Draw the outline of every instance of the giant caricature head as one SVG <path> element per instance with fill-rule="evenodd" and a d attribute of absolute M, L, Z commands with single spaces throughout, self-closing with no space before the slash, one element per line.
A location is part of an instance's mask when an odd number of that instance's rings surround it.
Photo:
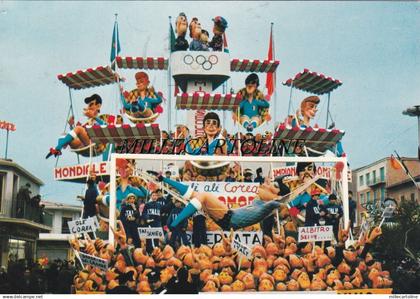
<path fill-rule="evenodd" d="M 213 112 L 209 112 L 204 116 L 203 123 L 204 130 L 205 132 L 207 137 L 211 137 L 213 138 L 220 133 L 221 129 L 220 124 L 220 119 L 217 113 Z"/>
<path fill-rule="evenodd" d="M 87 106 L 84 110 L 84 115 L 90 118 L 94 118 L 97 117 L 100 112 L 100 109 L 102 105 L 102 101 L 101 97 L 97 94 L 93 94 L 92 96 L 85 98 L 84 102 L 88 105 Z"/>
<path fill-rule="evenodd" d="M 190 35 L 191 38 L 195 39 L 199 39 L 201 34 L 201 25 L 198 20 L 198 18 L 194 17 L 191 21 L 189 25 Z"/>
<path fill-rule="evenodd" d="M 303 115 L 304 120 L 309 122 L 309 120 L 314 118 L 318 110 L 317 107 L 320 101 L 319 97 L 315 96 L 309 96 L 302 101 L 300 107 L 302 117 Z"/>
<path fill-rule="evenodd" d="M 245 81 L 247 95 L 253 95 L 258 87 L 259 85 L 259 78 L 257 74 L 255 73 L 251 73 L 253 74 L 248 75 Z"/>
<path fill-rule="evenodd" d="M 178 36 L 178 37 L 183 36 L 181 37 L 185 37 L 188 25 L 187 17 L 186 17 L 185 13 L 181 12 L 178 16 L 176 20 L 176 29 L 175 29 Z"/>
<path fill-rule="evenodd" d="M 300 181 L 304 183 L 305 182 L 313 178 L 315 175 L 316 168 L 314 163 L 310 162 L 299 162 L 301 163 L 297 163 L 296 169 L 296 173 L 298 174 Z"/>
<path fill-rule="evenodd" d="M 211 20 L 214 22 L 213 32 L 215 35 L 219 35 L 223 34 L 228 26 L 228 24 L 226 20 L 222 17 L 220 16 L 217 16 Z"/>
<path fill-rule="evenodd" d="M 140 91 L 142 91 L 146 90 L 149 84 L 149 79 L 148 75 L 144 72 L 137 72 L 135 75 L 137 89 Z"/>

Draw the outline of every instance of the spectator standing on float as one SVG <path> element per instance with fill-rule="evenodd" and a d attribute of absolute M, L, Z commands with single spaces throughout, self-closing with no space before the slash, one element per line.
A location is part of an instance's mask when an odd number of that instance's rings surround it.
<path fill-rule="evenodd" d="M 84 205 L 82 218 L 87 219 L 88 217 L 92 217 L 96 215 L 96 199 L 99 194 L 97 189 L 96 182 L 96 174 L 93 172 L 91 172 L 88 179 L 87 184 L 87 188 L 85 194 L 85 196 L 78 196 L 78 198 L 82 199 Z"/>
<path fill-rule="evenodd" d="M 202 245 L 207 245 L 207 234 L 206 217 L 200 212 L 196 212 L 193 216 L 193 224 L 192 241 L 194 245 L 195 249 L 201 246 Z"/>
<path fill-rule="evenodd" d="M 332 225 L 333 227 L 334 236 L 337 242 L 338 242 L 338 231 L 340 218 L 342 217 L 343 213 L 342 207 L 337 203 L 337 197 L 334 193 L 329 196 L 329 203 L 325 206 L 327 214 L 326 215 L 326 225 Z"/>
<path fill-rule="evenodd" d="M 320 205 L 320 196 L 321 192 L 319 190 L 315 189 L 311 191 L 311 200 L 305 204 L 305 222 L 304 226 L 318 226 L 320 218 L 325 216 L 325 212 Z"/>
<path fill-rule="evenodd" d="M 262 174 L 262 168 L 260 167 L 258 168 L 257 168 L 256 172 L 256 176 L 254 180 L 254 182 L 261 184 L 265 183 L 264 182 L 264 177 L 260 174 Z"/>
<path fill-rule="evenodd" d="M 138 223 L 139 213 L 135 205 L 137 198 L 134 193 L 130 193 L 122 205 L 121 213 L 120 214 L 120 218 L 126 232 L 127 237 L 127 241 L 129 244 L 128 240 L 131 239 L 131 241 L 136 247 L 140 247 L 140 241 L 138 233 Z"/>
<path fill-rule="evenodd" d="M 355 222 L 357 205 L 356 201 L 353 198 L 353 192 L 351 191 L 348 192 L 349 206 L 349 217 L 351 222 L 350 226 L 352 233 L 354 233 L 353 230 Z"/>
<path fill-rule="evenodd" d="M 186 231 L 188 224 L 188 219 L 186 219 L 177 226 L 171 229 L 171 235 L 169 243 L 174 249 L 177 248 L 176 244 L 178 241 L 181 246 L 181 241 L 182 239 L 182 244 L 185 245 L 189 246 L 190 244 L 187 237 Z M 184 207 L 184 206 L 179 200 L 175 201 L 174 206 L 171 211 L 168 218 L 167 223 L 168 228 L 171 227 L 171 223 L 176 219 L 181 212 Z"/>
<path fill-rule="evenodd" d="M 155 190 L 151 195 L 151 200 L 146 203 L 144 208 L 142 217 L 144 220 L 146 227 L 150 227 L 154 228 L 158 227 L 162 227 L 161 218 L 161 207 L 162 209 L 161 203 L 158 202 L 158 194 Z M 151 253 L 154 247 L 159 245 L 158 239 L 146 239 L 146 249 L 148 253 Z"/>
<path fill-rule="evenodd" d="M 247 182 L 253 182 L 252 179 L 252 171 L 250 169 L 246 169 L 244 173 L 244 180 L 242 181 Z"/>

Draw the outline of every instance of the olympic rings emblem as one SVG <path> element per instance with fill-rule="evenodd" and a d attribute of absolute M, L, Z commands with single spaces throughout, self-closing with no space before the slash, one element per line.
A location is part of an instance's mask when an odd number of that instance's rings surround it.
<path fill-rule="evenodd" d="M 183 60 L 186 65 L 190 65 L 193 69 L 197 70 L 197 66 L 201 66 L 203 69 L 207 71 L 212 69 L 213 65 L 217 64 L 218 62 L 218 57 L 215 55 L 211 55 L 207 58 L 203 55 L 199 55 L 194 59 L 192 55 L 188 54 L 189 55 L 184 56 Z"/>

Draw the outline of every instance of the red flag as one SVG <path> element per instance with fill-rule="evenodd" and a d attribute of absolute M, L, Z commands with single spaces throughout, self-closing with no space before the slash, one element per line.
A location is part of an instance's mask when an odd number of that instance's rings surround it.
<path fill-rule="evenodd" d="M 391 155 L 390 160 L 391 167 L 396 170 L 401 169 L 402 169 L 402 166 L 401 165 L 393 155 Z"/>
<path fill-rule="evenodd" d="M 268 98 L 272 98 L 271 97 L 274 92 L 275 87 L 274 84 L 275 84 L 274 73 L 267 73 L 266 81 L 266 85 Z M 271 27 L 269 44 L 268 57 L 267 59 L 270 61 L 274 59 L 273 39 L 272 32 L 272 27 Z"/>

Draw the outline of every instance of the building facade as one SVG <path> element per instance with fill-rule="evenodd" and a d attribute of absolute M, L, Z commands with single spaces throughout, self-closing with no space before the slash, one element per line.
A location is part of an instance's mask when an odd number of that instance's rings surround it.
<path fill-rule="evenodd" d="M 66 204 L 44 201 L 41 203 L 45 205 L 45 223 L 52 228 L 50 232 L 46 233 L 40 233 L 37 248 L 37 257 L 39 258 L 47 256 L 49 260 L 60 259 L 64 260 L 65 259 L 69 260 L 73 259 L 73 253 L 70 248 L 68 241 L 70 235 L 67 223 L 74 220 L 81 218 L 82 206 L 72 205 L 66 205 Z"/>
<path fill-rule="evenodd" d="M 51 231 L 51 227 L 43 223 L 42 210 L 40 203 L 40 187 L 44 184 L 41 180 L 19 165 L 11 160 L 0 159 L 0 265 L 7 267 L 9 261 L 16 261 L 24 259 L 29 262 L 33 261 L 36 256 L 36 246 L 39 233 Z"/>
<path fill-rule="evenodd" d="M 366 210 L 368 206 L 377 207 L 387 198 L 395 199 L 398 202 L 405 199 L 412 199 L 420 202 L 420 192 L 402 168 L 395 169 L 392 165 L 390 157 L 386 157 L 370 164 L 359 168 L 353 171 L 353 189 L 354 195 L 357 200 L 358 208 L 358 214 Z M 420 182 L 420 161 L 415 158 L 410 158 L 402 157 L 403 161 L 416 181 Z"/>

